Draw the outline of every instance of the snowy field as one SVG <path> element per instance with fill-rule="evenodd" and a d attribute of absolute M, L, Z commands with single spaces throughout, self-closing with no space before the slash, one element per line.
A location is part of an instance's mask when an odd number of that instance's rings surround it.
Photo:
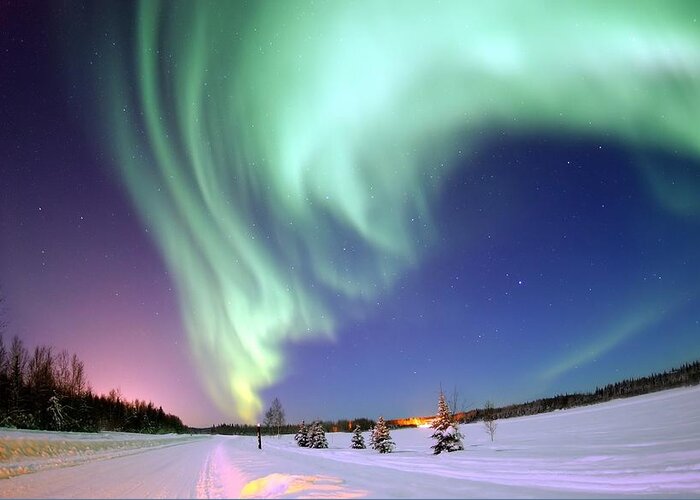
<path fill-rule="evenodd" d="M 258 450 L 256 438 L 224 436 L 145 436 L 119 433 L 81 434 L 0 430 L 0 478 L 0 497 L 116 497 L 120 498 L 179 497 L 217 498 L 230 497 L 339 498 L 379 497 L 390 498 L 463 498 L 467 497 L 550 498 L 668 497 L 700 498 L 700 387 L 673 390 L 563 411 L 500 421 L 492 444 L 481 423 L 462 426 L 466 451 L 435 456 L 431 454 L 430 429 L 405 429 L 391 432 L 397 447 L 394 453 L 383 456 L 371 450 L 349 450 L 351 433 L 328 434 L 329 450 L 298 449 L 291 436 L 263 437 L 263 450 Z"/>

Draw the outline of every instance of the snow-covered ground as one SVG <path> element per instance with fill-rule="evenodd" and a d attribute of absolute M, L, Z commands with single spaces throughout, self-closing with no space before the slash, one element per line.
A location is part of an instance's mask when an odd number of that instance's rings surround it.
<path fill-rule="evenodd" d="M 148 449 L 171 446 L 192 441 L 192 437 L 173 434 L 165 435 L 150 435 L 112 432 L 96 433 L 64 433 L 41 431 L 19 431 L 0 428 L 0 479 L 36 472 L 42 470 L 79 464 L 83 462 L 113 458 L 142 452 Z"/>
<path fill-rule="evenodd" d="M 481 423 L 462 426 L 466 451 L 435 456 L 431 454 L 430 429 L 409 429 L 392 431 L 396 452 L 383 456 L 371 450 L 349 450 L 351 433 L 328 434 L 329 450 L 298 449 L 291 436 L 263 438 L 263 450 L 258 450 L 255 438 L 228 436 L 144 436 L 114 433 L 97 435 L 0 430 L 0 474 L 16 476 L 0 480 L 0 497 L 190 497 L 210 498 L 235 497 L 336 498 L 378 497 L 410 498 L 521 497 L 557 498 L 568 497 L 669 497 L 700 498 L 700 387 L 673 390 L 586 407 L 521 418 L 500 421 L 492 444 Z"/>

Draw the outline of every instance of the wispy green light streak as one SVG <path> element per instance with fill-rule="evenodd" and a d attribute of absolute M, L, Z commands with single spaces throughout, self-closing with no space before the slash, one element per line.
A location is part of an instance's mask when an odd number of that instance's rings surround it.
<path fill-rule="evenodd" d="M 648 308 L 623 311 L 618 312 L 618 317 L 605 327 L 597 331 L 590 332 L 589 337 L 593 337 L 585 345 L 581 345 L 563 359 L 557 361 L 540 373 L 541 378 L 551 381 L 574 369 L 579 368 L 600 358 L 624 342 L 644 333 L 662 321 L 668 312 L 668 308 L 662 307 L 646 307 Z"/>
<path fill-rule="evenodd" d="M 696 3 L 526 2 L 478 4 L 474 2 L 331 2 L 327 3 L 271 2 L 244 8 L 233 2 L 146 2 L 138 10 L 135 53 L 121 52 L 108 64 L 128 69 L 107 80 L 109 119 L 117 161 L 133 199 L 151 228 L 177 283 L 190 342 L 210 393 L 221 408 L 251 421 L 261 409 L 259 391 L 277 381 L 283 372 L 283 342 L 332 333 L 336 322 L 338 301 L 363 301 L 387 289 L 405 267 L 416 263 L 431 231 L 429 204 L 462 151 L 470 152 L 470 138 L 484 128 L 563 131 L 593 137 L 609 137 L 635 148 L 662 148 L 696 158 L 700 155 L 700 35 Z"/>

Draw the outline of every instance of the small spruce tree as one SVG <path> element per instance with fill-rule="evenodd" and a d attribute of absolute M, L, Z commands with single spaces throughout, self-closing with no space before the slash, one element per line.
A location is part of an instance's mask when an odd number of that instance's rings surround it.
<path fill-rule="evenodd" d="M 356 449 L 364 449 L 366 448 L 360 427 L 356 426 L 353 433 L 351 445 L 351 448 Z"/>
<path fill-rule="evenodd" d="M 315 422 L 311 428 L 310 437 L 309 441 L 310 441 L 309 447 L 314 448 L 328 448 L 328 443 L 325 435 L 325 431 L 321 422 Z"/>
<path fill-rule="evenodd" d="M 310 443 L 309 442 L 309 431 L 304 422 L 303 420 L 294 438 L 297 443 L 299 447 L 309 447 Z"/>
<path fill-rule="evenodd" d="M 436 440 L 436 444 L 430 448 L 434 449 L 434 454 L 438 454 L 444 451 L 452 452 L 464 449 L 462 442 L 462 437 L 457 424 L 454 420 L 450 412 L 443 393 L 441 390 L 438 405 L 438 414 L 431 426 L 435 431 L 431 437 Z"/>
<path fill-rule="evenodd" d="M 377 422 L 373 432 L 373 448 L 381 453 L 391 453 L 396 444 L 392 440 L 387 426 L 382 416 L 380 417 Z"/>

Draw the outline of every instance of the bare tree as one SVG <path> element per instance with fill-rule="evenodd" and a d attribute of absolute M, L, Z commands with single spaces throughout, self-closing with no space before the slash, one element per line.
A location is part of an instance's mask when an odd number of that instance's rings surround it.
<path fill-rule="evenodd" d="M 5 346 L 3 339 L 3 335 L 7 327 L 7 323 L 5 317 L 5 312 L 4 305 L 5 299 L 0 290 L 0 383 L 8 376 L 9 370 L 9 354 Z"/>
<path fill-rule="evenodd" d="M 270 407 L 265 414 L 264 425 L 272 430 L 272 428 L 277 427 L 277 431 L 278 437 L 280 434 L 280 428 L 284 425 L 285 421 L 285 416 L 284 411 L 280 402 L 278 398 L 275 398 L 272 403 Z"/>
<path fill-rule="evenodd" d="M 0 289 L 0 336 L 4 332 L 8 325 L 6 317 L 5 298 Z"/>
<path fill-rule="evenodd" d="M 0 331 L 0 383 L 5 382 L 5 380 L 8 376 L 9 370 L 9 354 L 4 344 L 3 336 L 2 335 L 2 331 Z"/>
<path fill-rule="evenodd" d="M 497 426 L 495 415 L 494 406 L 491 401 L 486 401 L 483 411 L 484 411 L 484 415 L 483 419 L 485 430 L 490 437 L 493 443 L 495 433 Z"/>
<path fill-rule="evenodd" d="M 7 327 L 5 308 L 4 307 L 5 299 L 0 290 L 0 426 L 6 421 L 10 407 L 11 396 L 10 387 L 10 369 L 11 363 L 10 352 L 6 346 L 3 337 Z"/>
<path fill-rule="evenodd" d="M 452 392 L 447 399 L 446 397 L 450 413 L 451 413 L 454 420 L 457 420 L 457 414 L 461 412 L 466 412 L 469 404 L 466 399 L 460 395 L 458 388 L 455 385 Z M 457 423 L 465 423 L 461 421 Z"/>
<path fill-rule="evenodd" d="M 55 384 L 53 369 L 53 357 L 52 348 L 45 346 L 36 346 L 33 352 L 33 355 L 29 358 L 27 366 L 27 382 L 30 388 L 37 391 L 44 392 L 50 391 Z"/>
<path fill-rule="evenodd" d="M 25 382 L 27 359 L 28 355 L 22 341 L 16 335 L 12 340 L 9 357 L 9 372 L 11 409 L 14 413 L 19 410 L 22 389 Z"/>
<path fill-rule="evenodd" d="M 54 365 L 53 369 L 54 373 L 54 379 L 57 390 L 64 394 L 69 393 L 71 376 L 70 371 L 70 357 L 67 350 L 63 350 L 54 357 Z"/>
<path fill-rule="evenodd" d="M 114 388 L 109 391 L 107 398 L 109 402 L 121 402 L 123 398 L 120 387 L 115 389 Z"/>
<path fill-rule="evenodd" d="M 71 360 L 70 374 L 71 372 L 70 393 L 76 395 L 81 395 L 92 392 L 92 389 L 87 385 L 84 370 L 84 364 L 74 353 Z"/>

